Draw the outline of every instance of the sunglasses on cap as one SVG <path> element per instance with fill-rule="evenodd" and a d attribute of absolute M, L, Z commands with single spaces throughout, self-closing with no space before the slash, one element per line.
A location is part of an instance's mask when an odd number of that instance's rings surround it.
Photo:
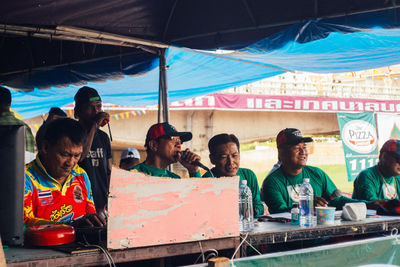
<path fill-rule="evenodd" d="M 160 137 L 159 138 L 159 139 L 163 139 L 172 141 L 177 142 L 178 142 L 182 143 L 180 137 L 178 136 L 171 136 L 165 135 Z"/>

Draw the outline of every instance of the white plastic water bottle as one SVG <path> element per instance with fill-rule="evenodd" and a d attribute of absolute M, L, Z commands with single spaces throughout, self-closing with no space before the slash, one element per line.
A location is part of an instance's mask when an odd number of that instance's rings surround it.
<path fill-rule="evenodd" d="M 303 227 L 309 227 L 314 226 L 314 207 L 313 200 L 314 198 L 313 193 L 313 189 L 309 182 L 309 178 L 303 178 L 303 183 L 300 189 L 299 197 L 300 207 L 300 226 Z"/>
<path fill-rule="evenodd" d="M 239 193 L 239 231 L 242 232 L 248 232 L 252 230 L 253 230 L 254 226 L 253 207 L 252 199 L 252 195 L 251 191 L 247 185 L 247 180 L 241 180 L 240 182 Z"/>

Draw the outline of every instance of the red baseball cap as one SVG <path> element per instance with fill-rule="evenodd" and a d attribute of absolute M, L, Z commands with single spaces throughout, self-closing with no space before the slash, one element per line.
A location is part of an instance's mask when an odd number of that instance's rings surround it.
<path fill-rule="evenodd" d="M 157 139 L 164 136 L 170 136 L 168 137 L 179 136 L 180 138 L 182 143 L 188 141 L 192 139 L 192 133 L 190 132 L 178 132 L 175 127 L 166 122 L 162 123 L 158 123 L 151 126 L 148 131 L 146 137 L 145 146 L 147 146 L 149 141 Z"/>
<path fill-rule="evenodd" d="M 388 152 L 396 157 L 396 158 L 400 159 L 400 140 L 395 139 L 391 139 L 387 141 L 386 141 L 382 147 L 380 151 L 381 153 L 384 152 Z"/>
<path fill-rule="evenodd" d="M 314 140 L 310 137 L 303 137 L 301 131 L 297 129 L 293 128 L 286 128 L 279 132 L 276 139 L 277 145 L 278 148 L 284 145 L 296 145 L 300 143 L 312 142 Z"/>

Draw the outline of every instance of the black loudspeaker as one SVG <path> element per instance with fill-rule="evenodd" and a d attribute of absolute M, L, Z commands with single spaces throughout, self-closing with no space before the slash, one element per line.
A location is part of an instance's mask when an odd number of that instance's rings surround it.
<path fill-rule="evenodd" d="M 25 170 L 24 166 L 25 154 L 25 127 L 22 125 L 0 125 L 0 233 L 3 244 L 12 245 L 23 245 L 24 242 L 23 233 L 24 191 L 24 174 Z"/>

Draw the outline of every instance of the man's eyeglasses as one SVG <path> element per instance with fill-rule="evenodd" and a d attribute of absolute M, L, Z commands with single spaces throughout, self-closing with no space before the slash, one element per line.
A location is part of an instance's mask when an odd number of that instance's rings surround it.
<path fill-rule="evenodd" d="M 172 141 L 176 143 L 179 143 L 177 142 L 181 143 L 181 140 L 179 136 L 165 136 L 161 137 L 161 138 Z"/>

